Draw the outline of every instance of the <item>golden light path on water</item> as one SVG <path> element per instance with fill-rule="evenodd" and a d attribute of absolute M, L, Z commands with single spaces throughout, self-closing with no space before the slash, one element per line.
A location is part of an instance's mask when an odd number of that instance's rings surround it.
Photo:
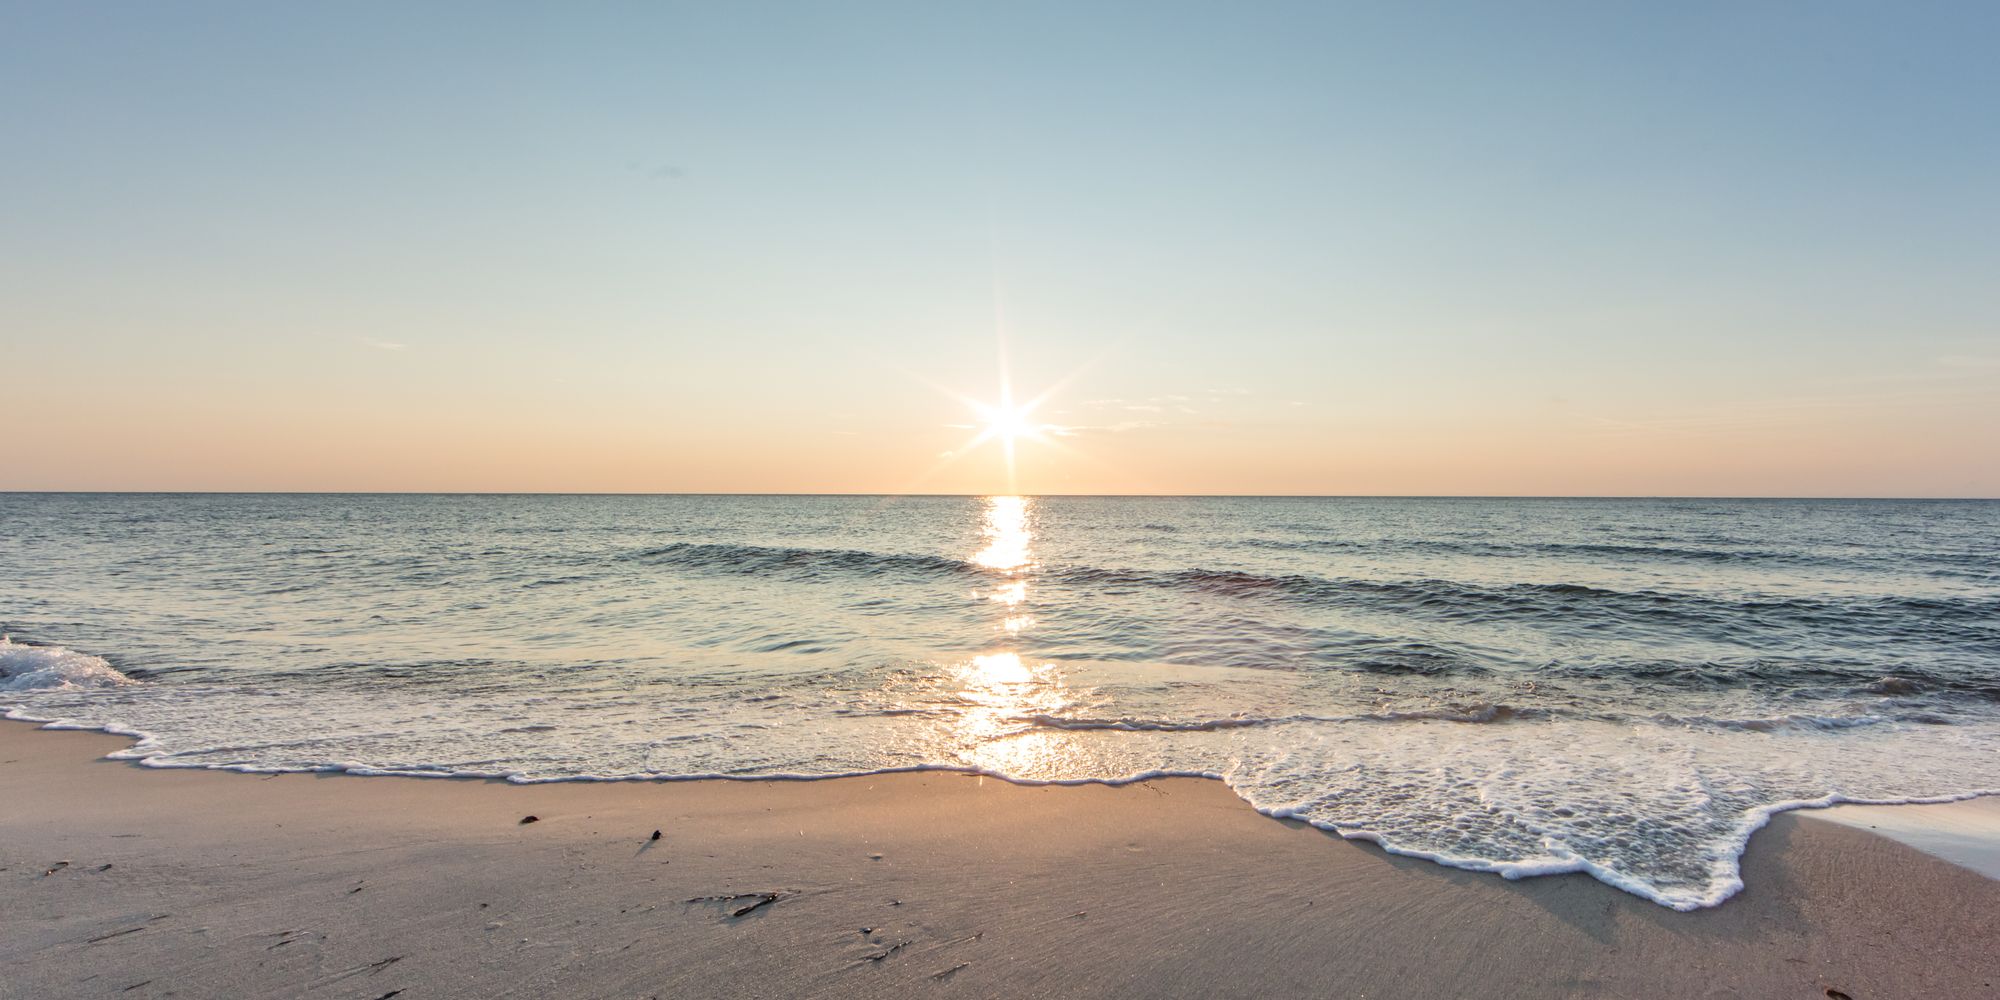
<path fill-rule="evenodd" d="M 1011 496 L 987 497 L 982 534 L 987 540 L 987 546 L 972 557 L 975 563 L 986 568 L 1015 573 L 1025 572 L 1032 562 L 1031 544 L 1033 536 L 1029 528 L 1029 502 L 1026 498 Z"/>
<path fill-rule="evenodd" d="M 995 496 L 986 499 L 982 527 L 985 547 L 970 557 L 974 564 L 994 572 L 997 577 L 985 599 L 1005 609 L 995 631 L 1011 640 L 957 668 L 955 698 L 961 709 L 952 724 L 951 737 L 964 763 L 978 768 L 1025 778 L 1061 776 L 1070 753 L 1067 733 L 1032 727 L 1030 718 L 1057 714 L 1071 704 L 1070 692 L 1055 664 L 1024 659 L 1010 641 L 1035 624 L 1028 610 L 1030 579 L 1034 566 L 1031 500 L 1016 496 Z"/>

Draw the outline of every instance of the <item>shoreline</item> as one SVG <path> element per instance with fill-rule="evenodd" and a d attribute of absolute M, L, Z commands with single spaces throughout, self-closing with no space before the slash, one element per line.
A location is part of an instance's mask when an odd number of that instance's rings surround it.
<path fill-rule="evenodd" d="M 1682 905 L 1646 894 L 1627 880 L 1582 862 L 1566 867 L 1538 867 L 1519 862 L 1473 861 L 1389 846 L 1370 831 L 1350 833 L 1294 816 L 1265 811 L 1246 800 L 1221 774 L 1153 770 L 1120 779 L 1026 780 L 966 767 L 918 765 L 836 774 L 721 774 L 614 776 L 587 775 L 524 779 L 503 772 L 396 770 L 334 764 L 296 769 L 147 763 L 151 758 L 137 750 L 154 737 L 144 732 L 30 716 L 17 709 L 0 712 L 0 728 L 11 722 L 50 732 L 79 732 L 112 737 L 126 744 L 105 754 L 105 759 L 156 770 L 190 770 L 265 776 L 285 774 L 462 781 L 490 781 L 509 785 L 729 783 L 849 781 L 900 775 L 938 775 L 988 779 L 1029 788 L 1098 786 L 1119 787 L 1147 782 L 1187 780 L 1213 782 L 1227 789 L 1255 813 L 1275 821 L 1303 824 L 1336 838 L 1372 846 L 1388 854 L 1510 880 L 1579 874 L 1677 912 L 1697 912 L 1726 904 L 1743 891 L 1747 880 L 1738 872 L 1737 884 L 1712 901 Z M 1868 830 L 1993 879 L 2000 879 L 2000 791 L 1982 790 L 1932 797 L 1872 800 L 1836 797 L 1779 802 L 1756 810 L 1740 827 L 1734 854 L 1739 863 L 1753 837 L 1777 817 L 1795 812 Z M 1962 806 L 1967 811 L 1929 818 L 1936 809 Z"/>
<path fill-rule="evenodd" d="M 1813 818 L 1864 829 L 2000 881 L 2000 796 L 1987 795 L 1940 804 L 1945 808 L 1926 808 L 1922 805 L 1845 803 L 1817 812 Z"/>
<path fill-rule="evenodd" d="M 1339 991 L 1372 997 L 1729 995 L 1974 996 L 2000 983 L 2000 883 L 1875 833 L 1796 811 L 1776 815 L 1743 854 L 1744 890 L 1720 907 L 1681 913 L 1576 873 L 1510 880 L 1405 857 L 1253 809 L 1219 781 L 1174 777 L 1120 785 L 1030 786 L 941 771 L 797 781 L 506 782 L 153 768 L 103 758 L 130 738 L 14 722 L 0 731 L 0 877 L 15 904 L 0 912 L 0 983 L 18 983 L 22 996 L 275 995 L 604 995 L 903 995 L 923 989 L 966 995 L 1245 995 Z"/>

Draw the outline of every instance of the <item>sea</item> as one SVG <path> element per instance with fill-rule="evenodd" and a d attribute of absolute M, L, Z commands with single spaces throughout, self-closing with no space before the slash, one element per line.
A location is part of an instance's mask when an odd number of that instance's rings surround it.
<path fill-rule="evenodd" d="M 1173 774 L 1221 779 L 1253 808 L 1436 863 L 1513 877 L 1579 871 L 1678 910 L 1716 905 L 1740 889 L 1739 855 L 1773 812 L 1843 802 L 1914 803 L 2000 793 L 2000 501 L 1095 497 L 0 494 L 0 707 L 11 717 L 134 736 L 123 757 L 152 767 L 496 778 L 514 782 L 693 779 L 792 780 L 923 769 L 975 772 L 1024 783 L 1128 782 Z"/>

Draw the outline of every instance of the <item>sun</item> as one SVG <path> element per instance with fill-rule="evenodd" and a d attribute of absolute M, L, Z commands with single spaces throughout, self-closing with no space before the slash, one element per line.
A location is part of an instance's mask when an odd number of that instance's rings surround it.
<path fill-rule="evenodd" d="M 1014 402 L 1010 391 L 1003 382 L 998 402 L 989 403 L 968 399 L 964 401 L 980 418 L 979 433 L 964 447 L 971 448 L 993 440 L 1000 445 L 1004 458 L 1010 491 L 1015 488 L 1016 444 L 1022 440 L 1047 444 L 1049 432 L 1061 433 L 1062 428 L 1055 425 L 1037 422 L 1033 414 L 1043 397 L 1020 404 Z"/>
<path fill-rule="evenodd" d="M 1063 436 L 1068 428 L 1036 419 L 1035 412 L 1049 393 L 1044 393 L 1025 403 L 1016 403 L 1009 387 L 1003 379 L 997 401 L 987 402 L 961 396 L 957 397 L 978 417 L 975 436 L 947 456 L 964 452 L 989 442 L 997 442 L 1003 455 L 1008 491 L 1016 489 L 1016 445 L 1023 441 L 1054 445 L 1053 436 Z"/>
<path fill-rule="evenodd" d="M 974 444 L 996 439 L 1009 451 L 1019 439 L 1041 440 L 1043 428 L 1032 420 L 1036 403 L 1015 404 L 1003 393 L 1001 401 L 991 404 L 974 401 L 970 404 L 982 421 L 979 435 Z"/>
<path fill-rule="evenodd" d="M 1002 458 L 1005 492 L 1011 494 L 1018 492 L 1017 445 L 1026 442 L 1060 452 L 1069 452 L 1065 440 L 1078 434 L 1078 428 L 1050 421 L 1038 412 L 1061 388 L 1075 378 L 1081 370 L 1045 388 L 1025 401 L 1017 402 L 1007 372 L 1003 352 L 997 396 L 980 399 L 922 377 L 916 376 L 970 411 L 975 419 L 964 423 L 949 423 L 942 426 L 973 432 L 970 437 L 955 447 L 944 450 L 938 457 L 938 463 L 918 479 L 926 479 L 946 464 L 957 461 L 988 443 L 996 444 Z"/>

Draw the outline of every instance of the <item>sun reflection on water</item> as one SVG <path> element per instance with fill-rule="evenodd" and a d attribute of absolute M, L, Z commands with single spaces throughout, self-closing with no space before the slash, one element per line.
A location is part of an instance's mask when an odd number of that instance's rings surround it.
<path fill-rule="evenodd" d="M 1008 615 L 1000 627 L 1010 634 L 1018 633 L 1033 624 L 1033 617 L 1022 613 L 1021 608 L 1028 598 L 1028 574 L 1034 567 L 1031 545 L 1034 536 L 1029 526 L 1032 505 L 1026 498 L 1013 496 L 987 497 L 981 530 L 986 546 L 970 558 L 974 564 L 1002 574 L 985 599 L 1008 607 Z"/>
<path fill-rule="evenodd" d="M 1055 664 L 1024 661 L 1017 652 L 1003 651 L 976 656 L 958 672 L 956 698 L 961 707 L 952 724 L 951 738 L 962 763 L 985 770 L 1022 778 L 1043 778 L 1063 775 L 1071 755 L 1069 733 L 1036 727 L 1036 719 L 1055 716 L 1071 705 L 1070 692 Z"/>
<path fill-rule="evenodd" d="M 947 678 L 956 707 L 947 736 L 962 764 L 1026 779 L 1061 775 L 1071 754 L 1069 733 L 1038 727 L 1035 720 L 1056 715 L 1072 705 L 1072 694 L 1056 664 L 1024 658 L 1012 644 L 1036 622 L 1027 611 L 1033 560 L 1032 502 L 1024 497 L 997 496 L 986 499 L 981 530 L 986 546 L 971 557 L 973 563 L 998 575 L 984 599 L 1005 609 L 995 629 L 1009 639 L 1003 647 L 971 658 Z"/>
<path fill-rule="evenodd" d="M 982 533 L 989 544 L 973 556 L 974 563 L 990 569 L 1019 572 L 1029 567 L 1031 560 L 1030 544 L 1033 538 L 1028 526 L 1030 507 L 1027 498 L 1012 496 L 988 497 Z"/>
<path fill-rule="evenodd" d="M 971 768 L 1023 780 L 1067 780 L 1108 771 L 1099 746 L 1087 733 L 1064 727 L 1062 720 L 1101 709 L 1101 693 L 1091 684 L 1073 685 L 1072 670 L 1035 654 L 1026 634 L 1037 624 L 1029 609 L 1038 565 L 1032 545 L 1036 510 L 1030 499 L 1009 496 L 986 498 L 980 509 L 978 529 L 984 540 L 967 561 L 982 570 L 987 586 L 964 594 L 969 612 L 989 630 L 976 655 L 928 660 L 890 672 L 879 691 L 862 695 L 889 713 L 912 720 L 912 727 L 896 732 L 896 743 L 924 763 Z"/>
<path fill-rule="evenodd" d="M 1034 680 L 1033 675 L 1022 662 L 1018 654 L 1013 652 L 997 652 L 973 657 L 970 666 L 962 675 L 970 686 L 974 700 L 985 700 L 978 697 L 980 691 L 998 691 L 1009 685 L 1027 684 Z"/>

